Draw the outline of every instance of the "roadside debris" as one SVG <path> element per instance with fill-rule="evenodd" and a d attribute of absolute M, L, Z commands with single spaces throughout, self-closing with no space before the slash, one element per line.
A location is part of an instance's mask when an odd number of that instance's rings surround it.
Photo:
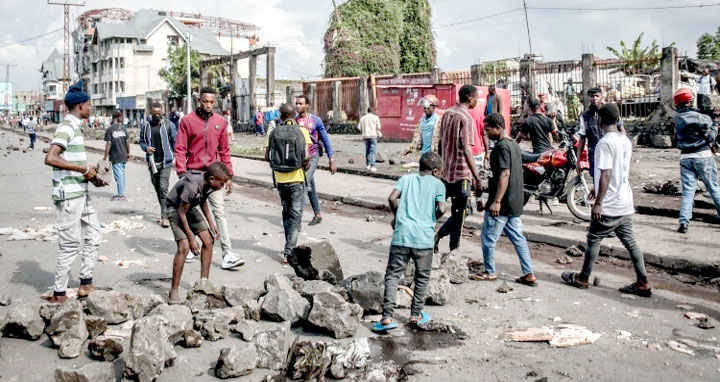
<path fill-rule="evenodd" d="M 708 316 L 702 313 L 701 313 L 689 311 L 684 313 L 684 316 L 689 319 L 692 320 L 706 319 L 709 317 Z"/>
<path fill-rule="evenodd" d="M 556 263 L 564 265 L 567 264 L 571 264 L 573 261 L 570 257 L 566 256 L 562 256 L 557 259 L 556 258 Z"/>
<path fill-rule="evenodd" d="M 366 215 L 366 221 L 369 222 L 373 222 L 375 219 L 370 215 Z"/>
<path fill-rule="evenodd" d="M 49 224 L 39 229 L 27 227 L 23 229 L 7 228 L 0 228 L 0 235 L 10 235 L 7 241 L 14 241 L 31 240 L 52 242 L 56 242 L 58 239 L 57 231 L 58 232 L 56 224 Z"/>
<path fill-rule="evenodd" d="M 343 271 L 338 257 L 335 250 L 328 240 L 316 242 L 311 242 L 301 245 L 296 246 L 288 257 L 288 263 L 295 271 L 296 275 L 306 280 L 323 280 L 335 285 L 344 279 Z"/>
<path fill-rule="evenodd" d="M 696 355 L 695 354 L 693 350 L 692 350 L 686 345 L 673 340 L 671 340 L 667 342 L 667 346 L 672 350 L 692 356 Z"/>
<path fill-rule="evenodd" d="M 33 208 L 33 210 L 38 211 L 46 211 L 50 210 L 50 207 L 44 206 L 37 206 Z"/>
<path fill-rule="evenodd" d="M 601 285 L 601 279 L 598 277 L 594 277 L 593 280 L 593 286 L 597 287 Z"/>
<path fill-rule="evenodd" d="M 518 342 L 547 342 L 553 347 L 569 347 L 593 343 L 602 335 L 593 332 L 582 326 L 567 324 L 563 324 L 552 327 L 543 327 L 519 329 L 513 329 L 505 334 L 505 341 Z"/>
<path fill-rule="evenodd" d="M 665 182 L 653 182 L 643 185 L 644 192 L 654 194 L 676 196 L 680 195 L 680 186 L 678 181 L 669 180 Z"/>
<path fill-rule="evenodd" d="M 113 221 L 109 224 L 103 226 L 102 231 L 104 233 L 117 232 L 122 235 L 124 235 L 126 231 L 135 230 L 139 230 L 145 228 L 145 225 L 141 222 L 137 220 L 143 220 L 143 216 L 139 215 L 131 218 L 130 219 L 126 218 L 118 219 Z"/>
<path fill-rule="evenodd" d="M 714 320 L 708 317 L 704 318 L 700 318 L 698 321 L 698 327 L 704 329 L 710 329 L 715 328 L 715 325 Z"/>
<path fill-rule="evenodd" d="M 513 290 L 513 289 L 506 281 L 502 281 L 504 282 L 495 290 L 499 293 L 507 293 Z"/>
<path fill-rule="evenodd" d="M 682 305 L 677 305 L 677 308 L 681 310 L 690 311 L 691 311 L 695 308 L 693 306 L 685 304 L 680 304 Z"/>
<path fill-rule="evenodd" d="M 568 256 L 575 257 L 581 257 L 584 255 L 584 251 L 581 250 L 581 249 L 574 245 L 570 246 L 571 247 L 566 248 L 565 254 Z"/>

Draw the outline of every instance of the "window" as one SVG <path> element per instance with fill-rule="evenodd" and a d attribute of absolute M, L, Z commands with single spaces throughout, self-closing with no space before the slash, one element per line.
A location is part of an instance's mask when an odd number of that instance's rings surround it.
<path fill-rule="evenodd" d="M 113 62 L 112 59 L 109 59 L 108 62 L 109 66 L 109 70 L 112 70 L 113 66 L 113 64 L 112 66 Z"/>
<path fill-rule="evenodd" d="M 175 35 L 168 35 L 167 37 L 169 46 L 177 46 L 179 42 L 179 36 Z"/>
<path fill-rule="evenodd" d="M 93 94 L 97 94 L 98 90 L 98 86 L 97 84 L 93 84 Z"/>
<path fill-rule="evenodd" d="M 120 67 L 118 65 L 119 59 L 117 58 L 113 59 L 115 60 L 115 68 L 116 68 Z"/>
<path fill-rule="evenodd" d="M 125 91 L 125 85 L 124 81 L 121 81 L 119 82 L 120 86 L 120 90 L 118 91 L 123 92 Z"/>
<path fill-rule="evenodd" d="M 124 58 L 125 57 L 121 57 L 120 59 L 119 57 L 119 66 L 120 68 L 124 68 L 125 67 Z"/>

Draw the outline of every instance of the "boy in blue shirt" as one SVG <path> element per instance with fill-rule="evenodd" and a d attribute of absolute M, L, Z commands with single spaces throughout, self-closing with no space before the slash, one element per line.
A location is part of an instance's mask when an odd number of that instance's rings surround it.
<path fill-rule="evenodd" d="M 392 321 L 394 311 L 398 282 L 411 258 L 415 263 L 414 292 L 411 308 L 410 324 L 423 325 L 431 320 L 430 316 L 422 311 L 424 306 L 426 290 L 430 279 L 436 220 L 445 213 L 445 187 L 441 180 L 443 164 L 442 159 L 437 153 L 427 152 L 422 155 L 419 162 L 419 173 L 404 176 L 398 181 L 388 199 L 394 218 L 391 224 L 394 229 L 386 272 L 382 319 L 373 326 L 372 330 L 378 332 L 397 328 L 397 324 Z"/>

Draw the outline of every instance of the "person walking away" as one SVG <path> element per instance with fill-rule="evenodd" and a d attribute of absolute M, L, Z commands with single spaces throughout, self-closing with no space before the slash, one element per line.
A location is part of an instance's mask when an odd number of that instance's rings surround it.
<path fill-rule="evenodd" d="M 419 162 L 419 173 L 406 175 L 399 179 L 388 199 L 390 208 L 394 217 L 391 223 L 393 230 L 389 257 L 386 269 L 382 317 L 371 329 L 375 332 L 384 332 L 398 327 L 393 318 L 396 303 L 397 285 L 411 259 L 415 264 L 414 282 L 414 292 L 411 306 L 410 325 L 423 325 L 431 321 L 430 314 L 423 311 L 427 288 L 431 275 L 434 239 L 434 231 L 437 219 L 446 212 L 445 197 L 445 187 L 441 180 L 443 168 L 442 158 L 435 152 L 427 152 L 422 155 Z"/>
<path fill-rule="evenodd" d="M 227 130 L 229 138 L 231 141 L 235 141 L 234 131 L 232 118 L 230 110 L 225 110 L 224 115 L 225 118 L 227 123 Z"/>
<path fill-rule="evenodd" d="M 485 108 L 483 117 L 493 113 L 502 113 L 502 102 L 501 97 L 496 95 L 496 86 L 491 84 L 488 88 L 488 93 L 486 97 Z"/>
<path fill-rule="evenodd" d="M 29 149 L 34 149 L 34 147 L 36 139 L 36 132 L 37 124 L 35 121 L 35 117 L 30 117 L 27 128 L 27 131 L 29 135 L 30 142 Z"/>
<path fill-rule="evenodd" d="M 594 263 L 598 256 L 602 240 L 614 233 L 628 251 L 636 273 L 636 281 L 619 289 L 623 293 L 648 297 L 652 296 L 651 286 L 648 282 L 643 255 L 637 244 L 633 231 L 633 221 L 634 209 L 632 189 L 628 181 L 632 154 L 632 143 L 618 128 L 619 110 L 616 104 L 609 103 L 601 106 L 597 110 L 604 133 L 595 150 L 595 174 L 594 181 L 597 192 L 595 201 L 591 211 L 592 218 L 587 236 L 587 242 L 583 266 L 580 273 L 566 272 L 561 275 L 564 282 L 577 288 L 586 289 L 589 285 L 589 280 Z"/>
<path fill-rule="evenodd" d="M 382 137 L 380 118 L 374 113 L 374 109 L 371 105 L 367 110 L 367 114 L 360 118 L 357 127 L 358 130 L 360 130 L 364 140 L 365 145 L 366 169 L 376 173 L 377 169 L 374 164 L 376 164 L 376 155 L 377 139 Z"/>
<path fill-rule="evenodd" d="M 720 187 L 718 183 L 718 174 L 716 162 L 713 157 L 712 146 L 717 138 L 718 130 L 709 117 L 691 108 L 693 101 L 692 92 L 688 89 L 678 89 L 674 95 L 674 101 L 676 105 L 675 128 L 677 139 L 677 147 L 681 151 L 680 164 L 680 169 L 682 185 L 682 198 L 679 219 L 680 224 L 677 231 L 681 233 L 687 233 L 690 220 L 692 216 L 692 208 L 698 179 L 702 180 L 715 205 L 718 215 L 718 222 L 720 222 Z"/>
<path fill-rule="evenodd" d="M 439 100 L 433 95 L 427 95 L 418 103 L 424 108 L 424 113 L 419 122 L 414 132 L 412 140 L 409 146 L 403 153 L 405 156 L 418 151 L 422 154 L 432 151 L 438 153 L 439 136 L 442 116 L 436 110 Z"/>
<path fill-rule="evenodd" d="M 306 175 L 308 197 L 315 216 L 309 223 L 310 226 L 322 223 L 321 207 L 319 202 L 316 185 L 314 177 L 319 161 L 319 157 L 323 155 L 323 147 L 329 159 L 329 169 L 332 176 L 336 173 L 337 167 L 334 158 L 334 154 L 328 134 L 322 121 L 319 117 L 308 112 L 309 104 L 307 95 L 301 95 L 296 98 L 295 106 L 297 110 L 296 122 L 301 127 L 307 130 L 313 143 L 309 150 L 310 162 Z"/>
<path fill-rule="evenodd" d="M 716 83 L 715 79 L 711 76 L 709 68 L 705 67 L 703 71 L 701 76 L 695 76 L 698 88 L 697 93 L 697 109 L 702 110 L 708 108 L 704 105 L 707 103 L 710 103 L 709 97 L 713 92 Z"/>
<path fill-rule="evenodd" d="M 218 235 L 218 229 L 211 216 L 208 204 L 208 199 L 212 193 L 222 190 L 233 175 L 228 167 L 222 162 L 214 162 L 207 167 L 207 171 L 190 170 L 174 186 L 166 200 L 169 218 L 177 248 L 173 263 L 171 288 L 168 297 L 168 304 L 174 305 L 181 303 L 178 290 L 187 252 L 190 251 L 201 258 L 201 275 L 200 283 L 207 283 L 212 257 L 212 249 L 214 242 L 214 237 Z M 199 247 L 196 237 L 200 239 L 203 247 Z"/>
<path fill-rule="evenodd" d="M 471 85 L 463 85 L 458 92 L 459 103 L 446 111 L 443 116 L 440 135 L 443 164 L 443 180 L 446 187 L 446 197 L 451 198 L 451 215 L 438 231 L 435 237 L 435 250 L 437 251 L 439 241 L 446 236 L 450 236 L 449 249 L 454 250 L 459 247 L 461 235 L 466 215 L 466 208 L 471 189 L 471 181 L 475 181 L 474 185 L 478 190 L 480 186 L 480 177 L 474 163 L 474 158 L 472 154 L 472 147 L 475 143 L 473 131 L 475 127 L 474 122 L 468 111 L 477 105 L 477 89 Z"/>
<path fill-rule="evenodd" d="M 540 154 L 549 151 L 553 149 L 550 138 L 551 133 L 557 139 L 559 136 L 555 120 L 548 117 L 541 111 L 539 99 L 530 99 L 528 103 L 532 114 L 525 121 L 520 128 L 520 132 L 516 139 L 517 143 L 521 143 L 523 139 L 530 138 L 534 154 Z"/>
<path fill-rule="evenodd" d="M 253 122 L 256 128 L 255 130 L 255 134 L 256 136 L 260 136 L 264 135 L 264 115 L 261 108 L 259 106 L 256 111 Z"/>
<path fill-rule="evenodd" d="M 473 132 L 475 145 L 471 147 L 475 165 L 479 173 L 483 176 L 489 160 L 489 142 L 483 128 L 483 123 L 484 117 L 483 112 L 480 107 L 475 107 L 468 110 L 473 120 L 474 126 Z M 476 199 L 476 207 L 478 211 L 482 211 L 484 207 L 482 201 L 482 189 L 477 187 L 474 191 L 474 195 Z M 468 202 L 468 214 L 472 214 L 473 210 L 469 199 Z"/>
<path fill-rule="evenodd" d="M 129 147 L 127 139 L 127 131 L 119 122 L 122 115 L 120 111 L 115 111 L 113 114 L 114 123 L 106 130 L 104 140 L 106 141 L 106 145 L 103 160 L 107 161 L 109 159 L 112 164 L 112 169 L 117 188 L 117 194 L 110 199 L 116 201 L 128 201 L 125 195 L 126 183 L 126 165 L 129 155 Z"/>
<path fill-rule="evenodd" d="M 45 164 L 53 168 L 53 191 L 52 198 L 55 205 L 58 229 L 58 245 L 59 249 L 53 288 L 53 296 L 48 299 L 51 303 L 61 303 L 67 300 L 66 291 L 70 270 L 77 255 L 81 253 L 80 286 L 77 293 L 79 297 L 85 297 L 95 290 L 93 283 L 93 271 L 102 237 L 100 224 L 88 190 L 89 181 L 99 187 L 108 185 L 97 176 L 96 168 L 88 166 L 82 131 L 82 120 L 90 116 L 90 103 L 88 94 L 82 90 L 83 86 L 81 81 L 70 86 L 64 98 L 64 102 L 68 112 L 57 128 L 45 159 Z"/>
<path fill-rule="evenodd" d="M 213 109 L 216 99 L 216 92 L 212 87 L 201 88 L 199 105 L 194 112 L 184 116 L 180 121 L 175 144 L 175 164 L 178 177 L 190 170 L 206 171 L 208 164 L 219 161 L 225 164 L 232 174 L 232 166 L 228 141 L 226 121 L 222 116 L 213 113 Z M 224 196 L 232 193 L 232 181 L 225 183 L 226 190 L 219 190 L 211 194 L 208 200 L 218 228 L 223 256 L 222 269 L 230 269 L 242 265 L 246 262 L 237 254 L 233 252 L 225 211 L 225 205 Z M 195 256 L 191 251 L 185 259 L 191 263 Z"/>
<path fill-rule="evenodd" d="M 285 239 L 285 244 L 283 254 L 283 264 L 287 264 L 287 258 L 296 246 L 305 200 L 305 188 L 306 180 L 305 171 L 309 168 L 310 160 L 309 148 L 313 143 L 307 130 L 300 127 L 294 119 L 296 112 L 295 107 L 290 103 L 286 103 L 280 106 L 281 123 L 275 127 L 268 138 L 268 144 L 265 151 L 265 160 L 269 162 L 272 169 L 276 187 L 282 204 L 282 216 Z"/>
<path fill-rule="evenodd" d="M 530 286 L 537 286 L 537 282 L 532 269 L 531 255 L 523 232 L 521 216 L 523 211 L 523 183 L 522 154 L 519 144 L 506 135 L 504 117 L 499 113 L 492 113 L 486 117 L 484 121 L 485 131 L 488 137 L 496 142 L 490 157 L 490 166 L 492 173 L 489 186 L 489 194 L 482 226 L 481 235 L 485 272 L 469 276 L 473 280 L 481 280 L 490 281 L 497 280 L 498 276 L 495 267 L 495 250 L 497 242 L 504 232 L 513 245 L 520 261 L 522 276 L 516 279 L 516 282 Z"/>
<path fill-rule="evenodd" d="M 604 104 L 602 90 L 598 88 L 592 88 L 587 90 L 587 95 L 589 99 L 589 106 L 587 110 L 581 114 L 578 120 L 578 133 L 579 137 L 576 154 L 578 158 L 582 158 L 581 155 L 587 144 L 589 165 L 590 165 L 589 173 L 592 178 L 595 174 L 594 168 L 595 162 L 595 156 L 594 154 L 597 144 L 603 135 L 603 130 L 601 126 L 598 111 L 599 107 Z M 578 160 L 575 168 L 579 176 L 582 172 L 582 163 Z M 621 119 L 617 125 L 620 132 L 624 134 L 625 132 Z"/>
<path fill-rule="evenodd" d="M 152 102 L 150 109 L 150 120 L 147 126 L 140 129 L 140 139 L 139 143 L 141 148 L 146 154 L 146 159 L 151 180 L 153 186 L 159 203 L 161 212 L 159 223 L 164 228 L 170 227 L 166 205 L 166 199 L 168 194 L 169 184 L 169 180 L 172 170 L 174 158 L 174 151 L 177 134 L 177 129 L 174 123 L 169 119 L 164 117 L 162 104 L 158 102 Z"/>

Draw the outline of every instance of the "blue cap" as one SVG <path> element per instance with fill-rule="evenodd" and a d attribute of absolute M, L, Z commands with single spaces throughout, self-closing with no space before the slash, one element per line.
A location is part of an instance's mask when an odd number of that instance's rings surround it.
<path fill-rule="evenodd" d="M 83 81 L 78 81 L 78 82 L 70 86 L 66 94 L 65 95 L 64 100 L 67 105 L 74 105 L 79 104 L 85 102 L 89 100 L 89 95 L 83 91 Z"/>

